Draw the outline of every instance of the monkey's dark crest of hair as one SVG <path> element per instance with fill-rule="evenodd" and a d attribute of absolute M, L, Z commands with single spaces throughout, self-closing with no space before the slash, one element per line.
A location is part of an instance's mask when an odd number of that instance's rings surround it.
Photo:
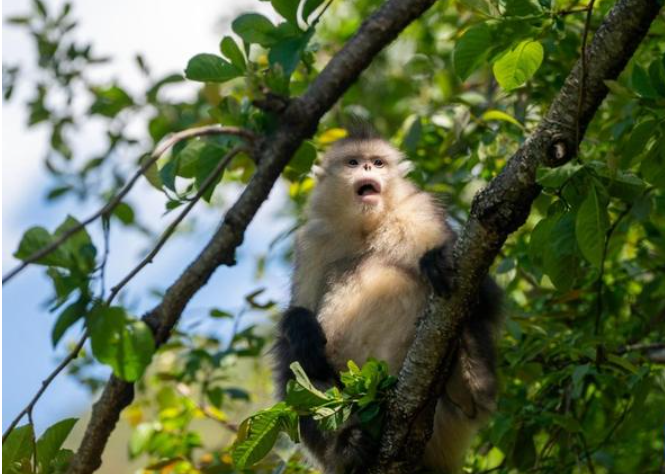
<path fill-rule="evenodd" d="M 368 121 L 356 115 L 350 115 L 346 121 L 345 128 L 347 131 L 347 135 L 343 140 L 364 140 L 381 139 L 383 138 L 372 124 Z"/>

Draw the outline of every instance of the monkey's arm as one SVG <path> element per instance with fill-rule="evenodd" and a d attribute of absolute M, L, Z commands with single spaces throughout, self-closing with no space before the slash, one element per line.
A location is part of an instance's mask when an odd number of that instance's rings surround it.
<path fill-rule="evenodd" d="M 335 378 L 335 373 L 325 354 L 326 337 L 314 313 L 303 307 L 291 307 L 284 313 L 278 326 L 278 334 L 274 349 L 276 365 L 276 373 L 279 395 L 284 398 L 286 390 L 286 385 L 294 376 L 289 366 L 294 362 L 299 362 L 310 379 L 316 384 L 332 384 Z"/>

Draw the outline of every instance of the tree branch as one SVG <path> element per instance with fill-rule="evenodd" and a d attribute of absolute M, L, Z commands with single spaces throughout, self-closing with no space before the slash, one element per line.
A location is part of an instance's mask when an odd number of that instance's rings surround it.
<path fill-rule="evenodd" d="M 140 167 L 121 190 L 102 207 L 92 215 L 77 225 L 66 230 L 58 239 L 27 257 L 18 265 L 2 277 L 3 284 L 9 281 L 29 265 L 48 255 L 59 247 L 72 236 L 102 216 L 109 216 L 122 200 L 130 191 L 141 176 L 174 145 L 184 140 L 195 137 L 224 134 L 229 135 L 235 135 L 243 138 L 250 143 L 255 143 L 256 136 L 248 130 L 235 127 L 225 127 L 218 125 L 209 125 L 186 130 L 171 135 L 158 146 L 150 156 Z"/>
<path fill-rule="evenodd" d="M 273 185 L 292 156 L 304 139 L 313 135 L 320 119 L 333 105 L 371 62 L 375 56 L 414 20 L 423 14 L 436 0 L 389 0 L 362 24 L 358 31 L 330 61 L 302 97 L 291 100 L 280 118 L 280 126 L 256 147 L 257 171 L 237 201 L 228 211 L 221 225 L 203 250 L 184 272 L 167 290 L 161 303 L 143 317 L 153 331 L 158 347 L 166 341 L 188 302 L 200 288 L 204 286 L 216 268 L 223 264 L 232 265 L 236 248 L 242 243 L 245 230 L 268 195 Z M 92 415 L 80 446 L 67 471 L 71 474 L 91 473 L 101 465 L 101 456 L 107 441 L 117 422 L 121 411 L 134 399 L 134 385 L 112 376 L 93 408 Z"/>
<path fill-rule="evenodd" d="M 585 54 L 586 72 L 585 89 L 579 109 L 582 63 L 578 61 L 551 106 L 546 116 L 536 130 L 518 150 L 500 174 L 475 196 L 469 218 L 456 243 L 454 251 L 456 287 L 447 298 L 432 298 L 425 314 L 420 321 L 416 337 L 399 375 L 399 380 L 386 412 L 387 419 L 377 464 L 369 471 L 374 474 L 410 473 L 421 458 L 424 445 L 431 435 L 434 402 L 445 379 L 446 365 L 451 353 L 448 349 L 457 338 L 462 324 L 478 293 L 478 287 L 509 234 L 519 228 L 529 215 L 531 204 L 541 191 L 535 180 L 538 166 L 562 166 L 576 155 L 578 144 L 575 137 L 581 140 L 588 125 L 609 90 L 603 81 L 616 78 L 630 59 L 658 13 L 658 3 L 653 0 L 619 0 L 609 13 L 596 33 Z"/>

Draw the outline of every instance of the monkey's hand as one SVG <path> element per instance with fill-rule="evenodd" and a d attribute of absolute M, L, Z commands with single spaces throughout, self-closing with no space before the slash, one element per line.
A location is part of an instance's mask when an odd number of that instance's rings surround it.
<path fill-rule="evenodd" d="M 368 463 L 372 461 L 378 452 L 379 445 L 373 437 L 356 424 L 351 425 L 341 429 L 335 441 L 333 451 L 331 454 L 336 467 L 336 472 L 342 472 L 346 474 L 354 474 L 364 472 L 368 466 Z"/>
<path fill-rule="evenodd" d="M 420 261 L 420 268 L 422 273 L 426 276 L 437 295 L 442 296 L 449 294 L 454 288 L 454 270 L 452 258 L 452 243 L 448 243 L 428 251 L 423 255 Z"/>
<path fill-rule="evenodd" d="M 314 313 L 306 308 L 298 307 L 292 307 L 285 312 L 280 323 L 279 330 L 288 347 L 292 360 L 299 362 L 308 376 L 313 380 L 322 381 L 334 380 L 335 373 L 325 354 L 325 348 L 327 341 L 323 330 Z"/>

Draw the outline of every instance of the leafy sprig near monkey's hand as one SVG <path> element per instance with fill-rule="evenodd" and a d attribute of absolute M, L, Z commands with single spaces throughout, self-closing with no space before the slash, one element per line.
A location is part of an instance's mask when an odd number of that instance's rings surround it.
<path fill-rule="evenodd" d="M 324 392 L 316 388 L 298 362 L 294 362 L 290 367 L 296 378 L 288 382 L 285 400 L 276 404 L 249 417 L 240 424 L 236 441 L 233 448 L 232 457 L 237 468 L 242 469 L 252 466 L 265 457 L 276 443 L 279 433 L 285 432 L 295 444 L 300 441 L 299 432 L 299 417 L 312 417 L 322 430 L 336 431 L 353 415 L 356 415 L 361 427 L 371 435 L 379 435 L 383 417 L 382 406 L 388 390 L 395 384 L 397 379 L 389 374 L 387 363 L 370 358 L 360 369 L 352 360 L 347 363 L 349 370 L 340 374 L 341 389 L 335 386 Z"/>

